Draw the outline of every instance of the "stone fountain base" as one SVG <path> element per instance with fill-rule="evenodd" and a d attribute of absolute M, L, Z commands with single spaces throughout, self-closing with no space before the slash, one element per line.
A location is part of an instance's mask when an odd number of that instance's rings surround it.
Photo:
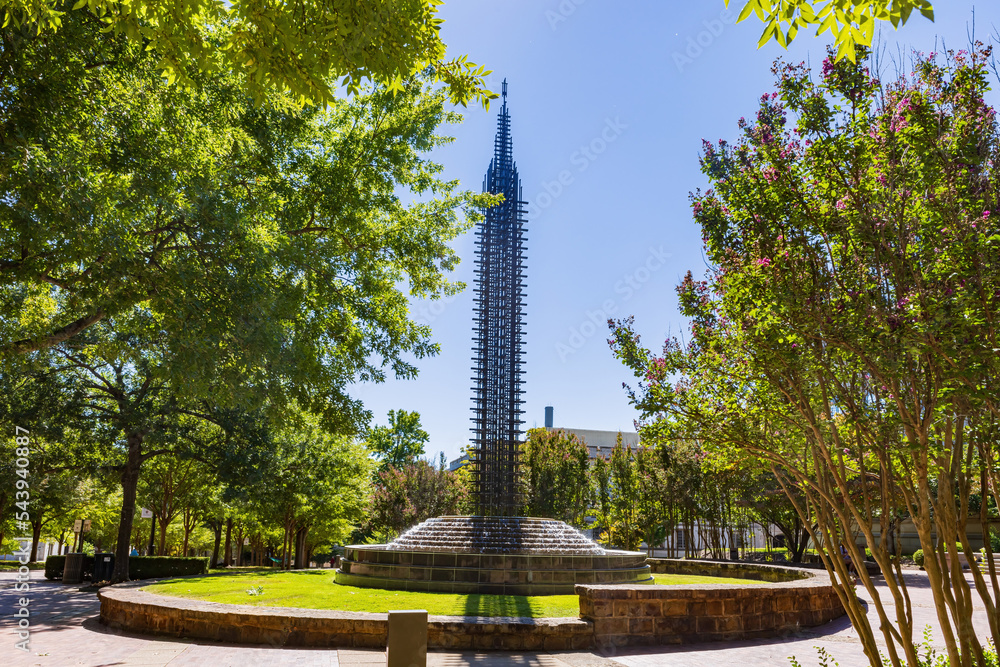
<path fill-rule="evenodd" d="M 418 525 L 390 544 L 378 545 L 348 546 L 336 575 L 337 584 L 399 590 L 523 595 L 573 594 L 576 584 L 632 584 L 653 583 L 645 553 L 604 549 L 563 522 L 548 519 L 476 517 L 438 517 Z"/>

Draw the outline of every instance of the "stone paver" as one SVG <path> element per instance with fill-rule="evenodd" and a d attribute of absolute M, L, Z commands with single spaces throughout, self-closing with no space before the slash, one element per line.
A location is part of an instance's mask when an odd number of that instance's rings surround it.
<path fill-rule="evenodd" d="M 16 598 L 22 595 L 13 590 L 13 572 L 0 574 L 0 667 L 350 667 L 385 666 L 384 652 L 377 650 L 346 649 L 334 650 L 240 646 L 139 636 L 108 629 L 98 622 L 99 605 L 96 595 L 44 580 L 41 572 L 33 572 L 31 591 L 31 651 L 28 655 L 14 649 L 13 616 Z M 822 646 L 844 667 L 863 667 L 867 664 L 852 626 L 843 618 L 792 636 L 777 639 L 621 650 L 602 654 L 592 652 L 512 653 L 429 652 L 429 667 L 475 666 L 480 667 L 524 666 L 529 667 L 693 667 L 727 665 L 735 667 L 766 666 L 787 667 L 792 654 L 806 667 L 819 665 L 815 647 Z M 937 626 L 933 604 L 923 572 L 907 573 L 918 628 Z M 990 635 L 983 605 L 978 604 L 973 618 L 978 632 L 984 639 Z M 941 636 L 935 632 L 934 643 L 941 649 Z M 867 593 L 860 591 L 862 599 L 867 599 Z"/>

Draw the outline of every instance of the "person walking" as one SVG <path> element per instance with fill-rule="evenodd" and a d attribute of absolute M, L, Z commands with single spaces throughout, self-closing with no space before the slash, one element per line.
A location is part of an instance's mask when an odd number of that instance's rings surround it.
<path fill-rule="evenodd" d="M 844 544 L 840 543 L 840 554 L 846 565 L 848 571 L 853 578 L 855 586 L 858 582 L 858 574 L 854 563 Z"/>

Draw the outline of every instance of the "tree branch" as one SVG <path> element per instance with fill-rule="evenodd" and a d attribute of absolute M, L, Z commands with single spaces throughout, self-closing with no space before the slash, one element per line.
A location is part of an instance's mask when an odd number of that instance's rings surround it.
<path fill-rule="evenodd" d="M 41 338 L 19 340 L 0 349 L 0 357 L 21 354 L 48 348 L 68 340 L 82 331 L 105 318 L 108 313 L 101 309 L 92 314 L 81 318 L 53 332 L 49 335 Z"/>

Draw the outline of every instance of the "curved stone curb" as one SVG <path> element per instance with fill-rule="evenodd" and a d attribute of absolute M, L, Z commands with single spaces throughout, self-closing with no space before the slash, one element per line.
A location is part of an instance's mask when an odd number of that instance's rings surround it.
<path fill-rule="evenodd" d="M 260 644 L 276 646 L 381 648 L 386 646 L 388 614 L 226 604 L 159 595 L 140 589 L 156 582 L 148 580 L 101 588 L 99 595 L 101 606 L 100 620 L 108 626 L 141 633 L 246 644 Z M 428 643 L 430 648 L 526 650 L 566 650 L 588 648 L 593 644 L 593 623 L 577 618 L 497 618 L 429 616 Z"/>
<path fill-rule="evenodd" d="M 653 572 L 715 576 L 738 575 L 745 579 L 757 579 L 761 583 L 666 586 L 660 585 L 577 585 L 582 618 L 498 618 L 430 616 L 428 628 L 428 646 L 435 649 L 570 650 L 613 646 L 671 644 L 756 638 L 780 635 L 802 628 L 821 625 L 846 614 L 827 572 L 756 564 L 738 564 L 727 562 L 649 559 Z M 386 644 L 388 614 L 226 604 L 159 595 L 141 589 L 158 580 L 147 580 L 101 588 L 101 621 L 108 626 L 143 633 L 228 642 L 282 646 L 383 648 Z"/>
<path fill-rule="evenodd" d="M 802 628 L 821 625 L 847 614 L 827 572 L 756 564 L 664 559 L 648 559 L 653 573 L 685 574 L 711 576 L 733 576 L 739 572 L 740 578 L 759 580 L 757 584 L 728 584 L 628 587 L 592 585 L 577 585 L 583 619 L 594 621 L 594 640 L 597 647 L 672 644 L 748 639 L 782 635 Z"/>

